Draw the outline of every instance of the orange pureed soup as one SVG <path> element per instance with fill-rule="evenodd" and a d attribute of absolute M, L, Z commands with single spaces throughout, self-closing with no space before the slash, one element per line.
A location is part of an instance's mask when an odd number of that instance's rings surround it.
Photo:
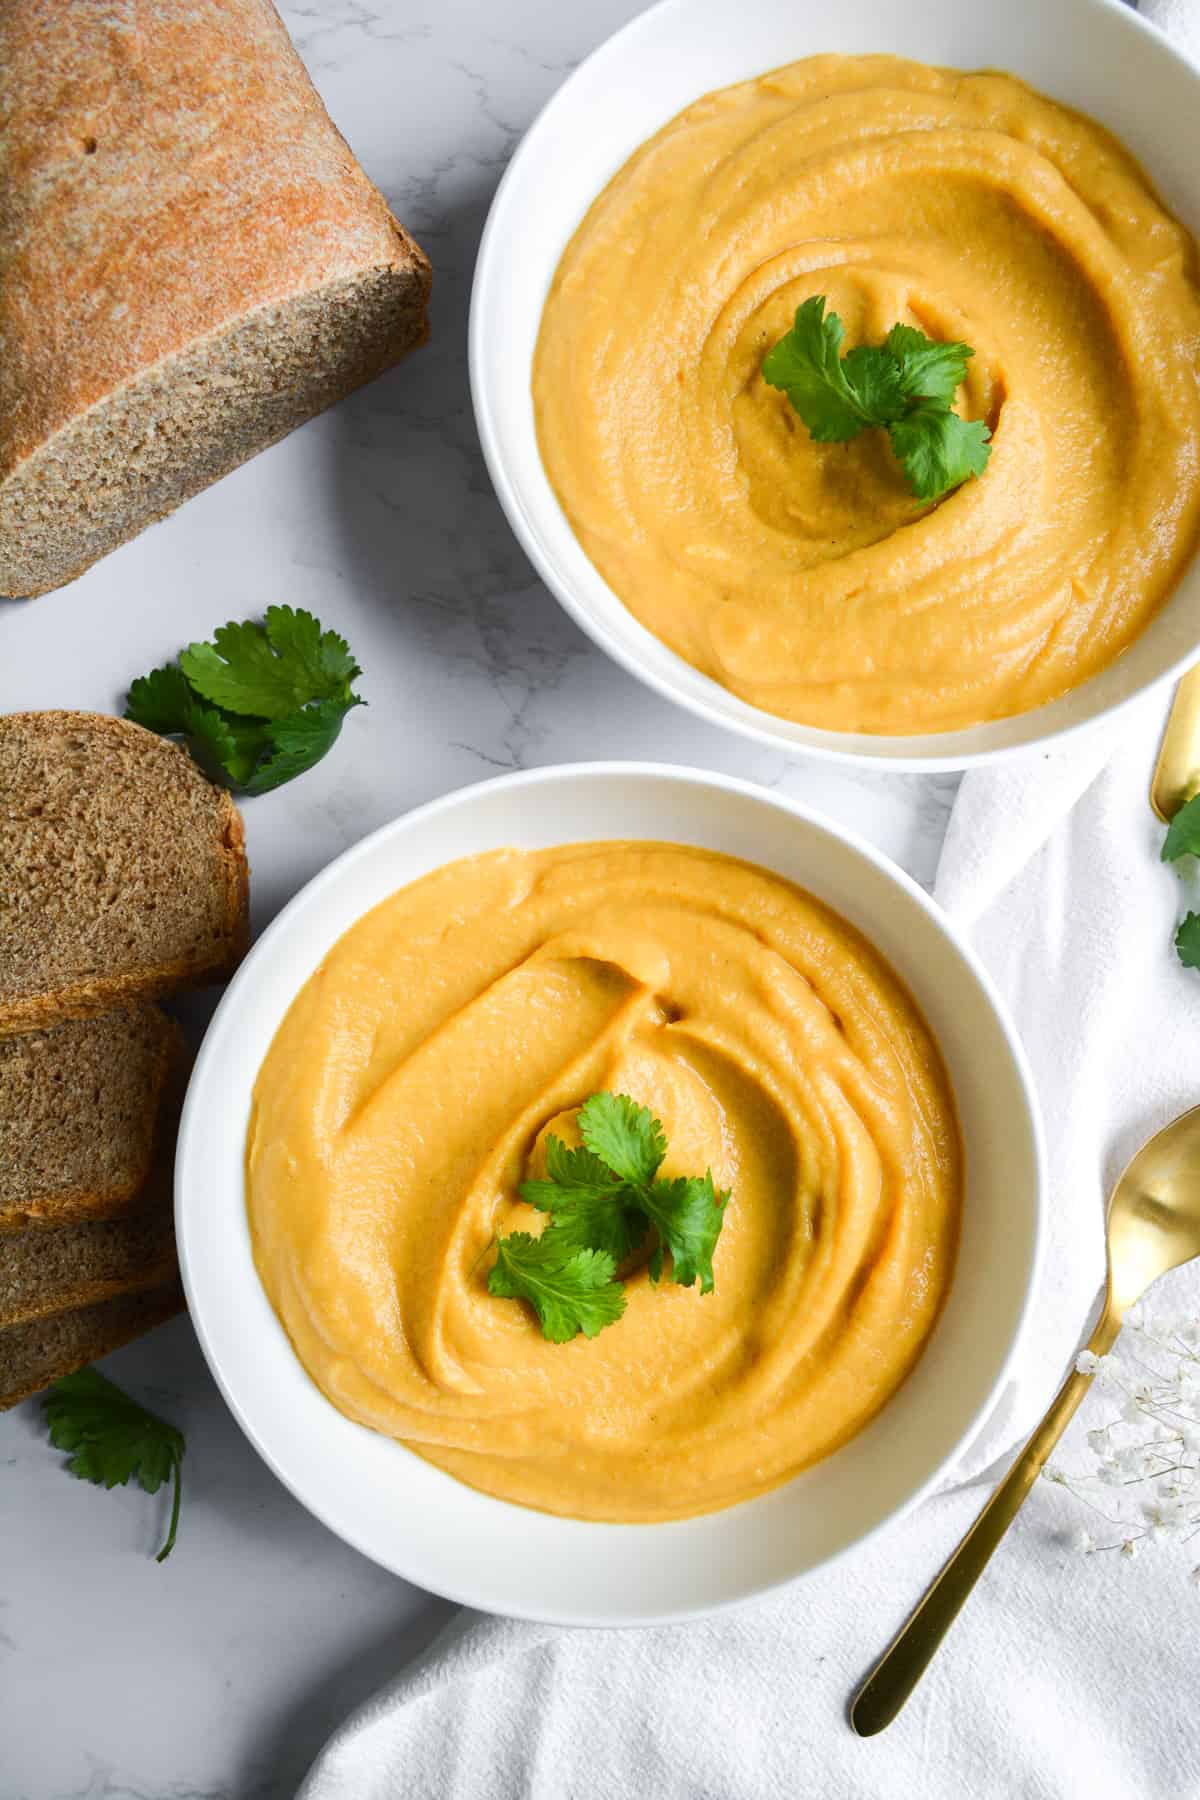
<path fill-rule="evenodd" d="M 817 57 L 702 98 L 636 151 L 591 207 L 562 258 L 544 310 L 532 377 L 539 443 L 549 479 L 587 555 L 629 610 L 676 653 L 750 704 L 786 719 L 833 730 L 894 734 L 948 731 L 1024 712 L 1061 695 L 1111 663 L 1143 629 L 1178 580 L 1200 534 L 1200 293 L 1195 242 L 1165 211 L 1138 165 L 1107 131 L 1002 74 L 964 74 L 889 57 Z M 915 502 L 883 432 L 868 429 L 848 443 L 816 443 L 783 393 L 762 380 L 763 356 L 790 329 L 798 305 L 819 293 L 846 324 L 846 345 L 880 342 L 897 321 L 975 349 L 956 407 L 993 430 L 988 469 L 932 505 Z"/>
<path fill-rule="evenodd" d="M 950 1083 L 930 1031 L 897 977 L 858 932 L 809 895 L 771 872 L 712 852 L 652 842 L 600 842 L 533 852 L 506 849 L 452 863 L 403 889 L 364 917 L 336 944 L 294 1002 L 258 1074 L 247 1146 L 248 1207 L 256 1264 L 269 1297 L 311 1377 L 343 1413 L 397 1439 L 477 1489 L 546 1511 L 597 1520 L 665 1520 L 723 1507 L 766 1490 L 845 1442 L 890 1398 L 915 1363 L 932 1329 L 954 1266 L 962 1182 L 960 1141 Z M 520 1182 L 543 1171 L 546 1135 L 572 1140 L 578 1106 L 598 1089 L 630 1094 L 662 1119 L 669 1147 L 664 1176 L 705 1170 L 732 1192 L 714 1259 L 715 1292 L 630 1275 L 625 1316 L 594 1338 L 548 1343 L 528 1307 L 487 1292 L 493 1238 L 545 1223 L 517 1194 Z"/>

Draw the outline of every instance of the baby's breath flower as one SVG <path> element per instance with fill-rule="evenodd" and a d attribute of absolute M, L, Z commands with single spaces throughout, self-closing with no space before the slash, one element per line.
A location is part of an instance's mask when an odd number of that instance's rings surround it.
<path fill-rule="evenodd" d="M 1079 1552 L 1116 1551 L 1127 1561 L 1137 1557 L 1146 1545 L 1180 1543 L 1200 1533 L 1200 1319 L 1157 1316 L 1139 1310 L 1125 1321 L 1135 1329 L 1112 1353 L 1101 1356 L 1090 1350 L 1079 1352 L 1075 1368 L 1094 1379 L 1097 1392 L 1108 1396 L 1107 1417 L 1103 1403 L 1091 1402 L 1099 1415 L 1083 1439 L 1088 1460 L 1081 1471 L 1059 1461 L 1043 1470 L 1047 1478 L 1090 1507 L 1093 1527 L 1096 1513 L 1111 1523 L 1100 1542 L 1085 1525 L 1073 1536 Z M 1200 1587 L 1199 1564 L 1192 1577 Z"/>
<path fill-rule="evenodd" d="M 1182 1397 L 1189 1401 L 1200 1397 L 1200 1362 L 1192 1360 L 1181 1361 L 1178 1378 L 1178 1387 Z"/>
<path fill-rule="evenodd" d="M 1147 1525 L 1153 1535 L 1159 1539 L 1177 1532 L 1188 1522 L 1186 1509 L 1175 1500 L 1164 1498 L 1150 1502 L 1143 1510 Z"/>

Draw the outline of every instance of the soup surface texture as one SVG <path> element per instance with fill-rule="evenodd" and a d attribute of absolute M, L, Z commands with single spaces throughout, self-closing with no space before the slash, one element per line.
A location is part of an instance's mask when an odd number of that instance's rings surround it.
<path fill-rule="evenodd" d="M 965 74 L 888 57 L 819 56 L 698 100 L 635 153 L 590 208 L 562 258 L 543 312 L 532 387 L 543 465 L 590 560 L 633 614 L 676 653 L 753 706 L 792 721 L 838 731 L 904 735 L 954 730 L 1024 712 L 1062 695 L 1111 663 L 1142 630 L 1179 578 L 1200 534 L 1200 293 L 1195 242 L 1165 211 L 1136 162 L 1105 129 L 1002 74 Z M 762 380 L 761 364 L 805 300 L 819 293 L 844 322 L 847 346 L 880 343 L 897 321 L 975 349 L 956 408 L 993 430 L 988 469 L 932 505 L 915 501 L 883 431 L 867 430 L 848 443 L 816 443 L 785 395 Z"/>
<path fill-rule="evenodd" d="M 962 1159 L 952 1090 L 931 1033 L 896 976 L 857 932 L 805 892 L 765 870 L 709 851 L 652 842 L 599 842 L 538 851 L 499 850 L 444 866 L 400 891 L 352 926 L 305 984 L 280 1027 L 257 1078 L 247 1149 L 248 1204 L 256 1267 L 303 1366 L 336 1406 L 483 1491 L 547 1511 L 596 1520 L 659 1521 L 723 1507 L 764 1491 L 843 1443 L 879 1409 L 911 1370 L 931 1330 L 954 1266 Z M 715 1292 L 629 1273 L 625 1316 L 592 1339 L 547 1342 L 526 1305 L 487 1292 L 494 1236 L 541 1228 L 546 1219 L 518 1199 L 521 1180 L 543 1172 L 547 1134 L 578 1142 L 574 1116 L 590 1093 L 627 1093 L 658 1115 L 670 1144 L 663 1175 L 712 1173 L 732 1193 L 714 1258 Z"/>

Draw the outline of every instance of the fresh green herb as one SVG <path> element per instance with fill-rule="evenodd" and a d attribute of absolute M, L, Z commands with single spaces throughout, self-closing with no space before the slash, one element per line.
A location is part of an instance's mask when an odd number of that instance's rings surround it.
<path fill-rule="evenodd" d="M 166 665 L 131 683 L 125 717 L 159 734 L 183 737 L 209 774 L 250 795 L 265 793 L 313 767 L 335 743 L 346 713 L 363 702 L 351 689 L 360 670 L 343 638 L 322 628 L 312 614 L 283 605 L 268 608 L 263 622 L 229 623 L 215 630 L 212 643 L 193 643 L 183 650 L 177 663 Z"/>
<path fill-rule="evenodd" d="M 1170 821 L 1161 852 L 1161 861 L 1175 863 L 1186 857 L 1200 857 L 1200 793 L 1187 801 Z M 1200 968 L 1200 915 L 1189 910 L 1177 930 L 1174 941 L 1179 960 L 1186 968 Z"/>
<path fill-rule="evenodd" d="M 723 1222 L 723 1211 L 730 1194 L 716 1191 L 710 1169 L 705 1176 L 654 1182 L 649 1188 L 639 1190 L 639 1200 L 658 1232 L 660 1241 L 648 1262 L 652 1282 L 661 1279 L 664 1251 L 672 1257 L 672 1280 L 687 1287 L 699 1280 L 701 1294 L 714 1289 L 712 1257 Z"/>
<path fill-rule="evenodd" d="M 181 1431 L 142 1407 L 92 1367 L 87 1367 L 56 1382 L 43 1399 L 52 1444 L 73 1453 L 66 1467 L 76 1476 L 110 1489 L 135 1477 L 146 1492 L 154 1495 L 170 1476 L 174 1480 L 173 1500 L 167 1537 L 155 1560 L 163 1562 L 175 1545 L 181 1498 L 181 1466 L 186 1444 Z"/>
<path fill-rule="evenodd" d="M 890 426 L 889 437 L 894 452 L 903 465 L 912 491 L 923 500 L 935 499 L 984 472 L 988 460 L 987 429 L 980 421 L 965 421 L 954 412 L 925 401 Z"/>
<path fill-rule="evenodd" d="M 842 357 L 843 325 L 835 313 L 825 314 L 825 296 L 813 296 L 798 308 L 792 329 L 767 353 L 762 365 L 763 380 L 784 392 L 817 442 L 845 442 L 872 426 L 885 429 L 912 490 L 921 500 L 935 500 L 973 476 L 982 475 L 988 463 L 990 432 L 984 421 L 965 421 L 950 409 L 974 350 L 964 343 L 937 343 L 912 326 L 894 324 L 882 346 L 858 346 Z"/>
<path fill-rule="evenodd" d="M 1186 855 L 1200 856 L 1200 793 L 1190 799 L 1174 816 L 1169 825 L 1160 856 L 1164 862 L 1174 862 Z"/>
<path fill-rule="evenodd" d="M 1177 931 L 1174 942 L 1180 962 L 1187 968 L 1200 968 L 1200 914 L 1190 910 L 1184 918 Z"/>
<path fill-rule="evenodd" d="M 610 1253 L 578 1247 L 565 1254 L 553 1226 L 538 1237 L 522 1232 L 497 1240 L 497 1260 L 489 1276 L 489 1291 L 498 1297 L 526 1299 L 536 1312 L 545 1338 L 558 1343 L 569 1341 L 581 1330 L 588 1339 L 622 1316 L 626 1304 L 623 1286 L 613 1278 L 615 1266 Z"/>
<path fill-rule="evenodd" d="M 643 1245 L 652 1225 L 658 1236 L 647 1265 L 654 1284 L 662 1278 L 665 1257 L 670 1256 L 673 1281 L 709 1293 L 715 1287 L 712 1260 L 730 1194 L 716 1191 L 710 1170 L 702 1177 L 657 1178 L 668 1147 L 660 1121 L 628 1096 L 599 1091 L 583 1104 L 577 1118 L 583 1146 L 571 1149 L 552 1134 L 546 1141 L 547 1177 L 523 1182 L 520 1197 L 551 1218 L 538 1238 L 522 1232 L 497 1241 L 497 1261 L 489 1277 L 489 1291 L 500 1297 L 526 1299 L 534 1308 L 547 1338 L 565 1342 L 581 1330 L 590 1337 L 623 1314 L 625 1303 L 623 1286 L 615 1277 L 616 1268 Z"/>
<path fill-rule="evenodd" d="M 569 1149 L 555 1136 L 549 1136 L 546 1145 L 548 1179 L 526 1181 L 520 1188 L 521 1198 L 541 1211 L 553 1214 L 554 1241 L 563 1249 L 589 1248 L 608 1253 L 617 1265 L 641 1246 L 650 1225 L 645 1214 L 627 1201 L 625 1181 L 587 1148 Z"/>

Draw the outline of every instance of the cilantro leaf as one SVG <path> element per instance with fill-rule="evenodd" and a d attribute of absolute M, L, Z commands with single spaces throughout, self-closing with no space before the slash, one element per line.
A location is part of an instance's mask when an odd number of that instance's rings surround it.
<path fill-rule="evenodd" d="M 934 400 L 950 407 L 960 385 L 966 380 L 966 363 L 974 354 L 973 348 L 963 343 L 942 343 L 931 339 L 918 329 L 897 322 L 892 328 L 885 341 L 885 349 L 898 365 L 902 392 L 905 398 Z"/>
<path fill-rule="evenodd" d="M 638 1187 L 652 1181 L 666 1153 L 666 1139 L 661 1125 L 648 1108 L 639 1105 L 628 1096 L 601 1092 L 591 1096 L 579 1110 L 578 1124 L 585 1146 L 624 1182 Z"/>
<path fill-rule="evenodd" d="M 643 1243 L 649 1226 L 646 1216 L 624 1198 L 627 1185 L 586 1148 L 570 1149 L 553 1135 L 546 1142 L 548 1179 L 525 1181 L 519 1188 L 521 1198 L 541 1211 L 553 1214 L 556 1240 L 561 1245 L 605 1251 L 618 1265 Z"/>
<path fill-rule="evenodd" d="M 1189 911 L 1179 926 L 1174 940 L 1179 960 L 1185 968 L 1200 968 L 1200 914 Z"/>
<path fill-rule="evenodd" d="M 914 494 L 922 500 L 934 499 L 956 487 L 970 476 L 982 476 L 988 462 L 990 432 L 984 421 L 969 421 L 932 403 L 923 402 L 889 426 L 889 438 Z"/>
<path fill-rule="evenodd" d="M 182 670 L 176 665 L 166 665 L 132 682 L 127 698 L 125 717 L 160 735 L 180 735 L 186 737 L 193 754 L 211 776 L 228 779 L 236 787 L 245 785 L 267 741 L 261 726 L 222 713 L 219 709 L 204 706 L 192 691 Z"/>
<path fill-rule="evenodd" d="M 896 323 L 882 346 L 857 346 L 842 358 L 843 326 L 837 314 L 825 314 L 825 296 L 813 296 L 797 309 L 793 328 L 768 352 L 762 363 L 763 378 L 784 391 L 817 442 L 846 442 L 868 427 L 884 428 L 913 492 L 923 500 L 936 499 L 987 467 L 990 433 L 984 421 L 965 421 L 950 409 L 973 349 L 964 343 L 937 343 L 915 327 Z"/>
<path fill-rule="evenodd" d="M 1190 799 L 1174 816 L 1169 825 L 1161 853 L 1162 862 L 1173 862 L 1186 855 L 1200 856 L 1200 793 Z"/>
<path fill-rule="evenodd" d="M 847 382 L 869 424 L 884 424 L 902 415 L 906 403 L 899 367 L 884 349 L 861 344 L 848 352 L 841 365 Z"/>
<path fill-rule="evenodd" d="M 612 1256 L 604 1251 L 568 1246 L 557 1238 L 557 1227 L 551 1226 L 538 1237 L 522 1232 L 497 1240 L 497 1260 L 488 1278 L 488 1290 L 497 1297 L 523 1299 L 533 1307 L 546 1339 L 559 1343 L 570 1341 L 580 1330 L 589 1339 L 622 1316 L 626 1304 L 623 1286 L 613 1279 L 615 1264 Z"/>
<path fill-rule="evenodd" d="M 874 420 L 865 412 L 850 385 L 841 356 L 844 329 L 837 313 L 824 316 L 825 296 L 814 296 L 798 307 L 792 328 L 765 356 L 761 370 L 765 382 L 784 391 L 817 442 L 849 441 Z"/>
<path fill-rule="evenodd" d="M 264 744 L 271 752 L 250 776 L 242 778 L 240 784 L 248 794 L 256 795 L 269 791 L 309 770 L 326 754 L 338 737 L 344 717 L 354 707 L 365 703 L 355 696 L 347 701 L 320 700 L 285 718 L 264 727 Z"/>
<path fill-rule="evenodd" d="M 322 627 L 310 613 L 282 605 L 269 608 L 262 626 L 251 621 L 225 624 L 214 633 L 213 643 L 193 643 L 182 652 L 178 663 L 157 669 L 131 683 L 124 716 L 160 734 L 185 737 L 191 752 L 211 776 L 249 794 L 265 793 L 307 771 L 333 747 L 347 712 L 364 703 L 349 685 L 360 672 L 344 638 Z"/>
<path fill-rule="evenodd" d="M 249 791 L 253 773 L 268 742 L 268 734 L 264 726 L 255 721 L 237 719 L 216 709 L 200 707 L 197 703 L 193 716 L 194 721 L 191 733 L 193 752 L 215 778 L 225 777 L 234 787 Z"/>
<path fill-rule="evenodd" d="M 530 1179 L 522 1183 L 519 1190 L 522 1199 L 541 1210 L 548 1211 L 567 1206 L 576 1201 L 587 1203 L 605 1200 L 621 1192 L 625 1183 L 587 1148 L 569 1149 L 557 1136 L 549 1135 L 546 1141 L 547 1179 Z"/>
<path fill-rule="evenodd" d="M 664 1253 L 671 1255 L 673 1281 L 688 1287 L 699 1279 L 701 1294 L 714 1291 L 712 1257 L 723 1223 L 724 1209 L 730 1197 L 729 1191 L 717 1192 L 709 1169 L 703 1178 L 685 1177 L 657 1181 L 640 1196 L 641 1204 L 658 1231 L 660 1242 L 650 1260 L 650 1276 L 656 1283 L 661 1277 Z"/>
<path fill-rule="evenodd" d="M 554 1184 L 576 1188 L 603 1189 L 607 1194 L 616 1191 L 622 1186 L 621 1179 L 598 1157 L 586 1147 L 570 1148 L 559 1138 L 551 1134 L 546 1139 L 546 1160 L 548 1174 Z"/>
<path fill-rule="evenodd" d="M 313 699 L 350 701 L 350 683 L 360 672 L 344 639 L 331 631 L 323 631 L 312 614 L 283 605 L 268 608 L 264 624 L 230 622 L 214 631 L 212 643 L 194 643 L 182 652 L 179 663 L 190 685 L 203 698 L 233 713 L 268 720 L 283 720 Z"/>
<path fill-rule="evenodd" d="M 168 1535 L 156 1559 L 161 1563 L 170 1554 L 176 1539 L 181 1497 L 181 1467 L 186 1442 L 178 1429 L 142 1407 L 92 1367 L 87 1367 L 56 1382 L 43 1399 L 51 1443 L 72 1454 L 66 1466 L 75 1476 L 110 1489 L 135 1477 L 145 1491 L 154 1495 L 168 1478 L 173 1478 L 174 1492 Z"/>
<path fill-rule="evenodd" d="M 332 630 L 323 631 L 315 617 L 306 611 L 285 605 L 275 605 L 267 609 L 264 622 L 267 638 L 277 654 L 296 668 L 298 678 L 302 674 L 307 697 L 317 699 L 348 699 L 351 682 L 362 672 L 344 639 Z"/>
<path fill-rule="evenodd" d="M 230 622 L 214 630 L 212 643 L 196 642 L 184 649 L 179 658 L 181 669 L 198 695 L 236 714 L 271 720 L 286 717 L 312 695 L 305 691 L 304 669 L 275 654 L 263 628 L 252 621 Z"/>
<path fill-rule="evenodd" d="M 195 698 L 182 671 L 177 665 L 172 664 L 157 668 L 132 682 L 128 692 L 125 717 L 159 735 L 168 735 L 188 732 L 191 713 L 196 704 Z"/>

